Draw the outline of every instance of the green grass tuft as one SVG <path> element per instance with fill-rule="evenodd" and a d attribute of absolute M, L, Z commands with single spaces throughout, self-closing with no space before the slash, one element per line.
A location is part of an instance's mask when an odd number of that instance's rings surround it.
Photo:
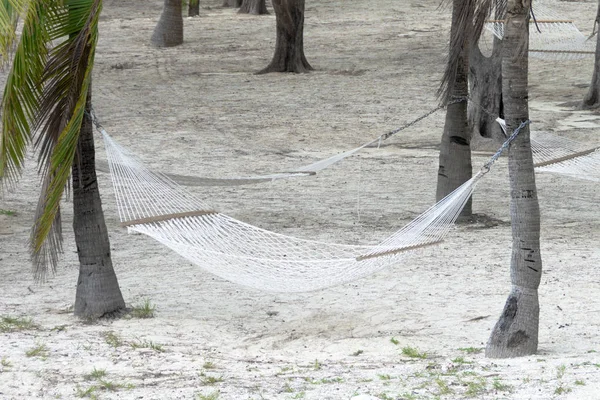
<path fill-rule="evenodd" d="M 409 347 L 411 346 L 407 346 L 402 348 L 402 354 L 405 356 L 412 358 L 418 358 L 423 359 L 427 358 L 427 353 L 423 352 L 420 352 L 417 348 Z"/>
<path fill-rule="evenodd" d="M 0 209 L 0 215 L 15 216 L 18 214 L 14 211 L 10 210 Z"/>
<path fill-rule="evenodd" d="M 98 380 L 106 376 L 106 370 L 104 369 L 96 369 L 95 366 L 93 370 L 91 373 L 84 375 L 84 379 L 87 380 Z"/>
<path fill-rule="evenodd" d="M 46 358 L 48 355 L 48 348 L 43 344 L 37 344 L 37 345 L 30 349 L 25 352 L 27 353 L 25 353 L 27 357 L 37 357 Z"/>
<path fill-rule="evenodd" d="M 39 328 L 33 321 L 30 317 L 22 317 L 4 316 L 0 316 L 0 332 L 5 333 L 20 331 L 37 329 Z"/>
<path fill-rule="evenodd" d="M 103 333 L 105 340 L 106 343 L 112 347 L 116 348 L 121 346 L 123 345 L 123 341 L 122 340 L 118 335 L 111 331 Z"/>
<path fill-rule="evenodd" d="M 468 354 L 478 354 L 482 352 L 483 350 L 483 348 L 468 347 L 466 348 L 459 348 L 458 350 L 462 351 Z"/>
<path fill-rule="evenodd" d="M 206 395 L 198 394 L 196 396 L 196 400 L 217 400 L 219 397 L 219 392 L 217 391 L 214 392 Z"/>
<path fill-rule="evenodd" d="M 142 348 L 148 348 L 156 351 L 157 352 L 163 352 L 164 350 L 162 345 L 155 343 L 151 341 L 143 340 L 145 341 L 135 341 L 130 343 L 130 346 L 135 349 Z"/>
<path fill-rule="evenodd" d="M 149 299 L 145 299 L 143 304 L 135 306 L 131 309 L 130 316 L 133 318 L 138 318 L 142 319 L 153 318 L 156 307 L 157 306 L 153 305 Z"/>

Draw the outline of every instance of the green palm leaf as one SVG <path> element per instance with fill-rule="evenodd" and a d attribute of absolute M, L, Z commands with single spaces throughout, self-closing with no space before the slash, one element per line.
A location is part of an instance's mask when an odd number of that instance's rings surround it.
<path fill-rule="evenodd" d="M 16 32 L 17 23 L 20 16 L 24 16 L 26 11 L 29 0 L 0 0 L 0 65 L 6 64 L 9 60 L 10 52 L 11 48 L 17 37 Z"/>
<path fill-rule="evenodd" d="M 19 177 L 27 144 L 32 141 L 39 152 L 38 164 L 42 175 L 42 192 L 39 200 L 30 242 L 36 277 L 43 280 L 49 265 L 55 269 L 62 244 L 60 217 L 60 201 L 68 184 L 85 110 L 86 97 L 91 85 L 92 70 L 98 34 L 98 22 L 102 0 L 31 0 L 25 17 L 23 31 L 7 81 L 2 104 L 2 133 L 0 137 L 0 179 L 12 185 Z M 0 4 L 16 3 L 25 0 L 0 0 Z"/>
<path fill-rule="evenodd" d="M 27 11 L 20 41 L 16 49 L 11 69 L 8 75 L 1 104 L 2 124 L 2 130 L 0 134 L 0 179 L 4 184 L 14 185 L 19 178 L 27 145 L 30 141 L 32 136 L 31 126 L 39 107 L 39 100 L 42 94 L 41 79 L 45 66 L 48 52 L 47 45 L 49 38 L 46 24 L 42 22 L 47 19 L 49 10 L 44 1 L 33 1 Z"/>

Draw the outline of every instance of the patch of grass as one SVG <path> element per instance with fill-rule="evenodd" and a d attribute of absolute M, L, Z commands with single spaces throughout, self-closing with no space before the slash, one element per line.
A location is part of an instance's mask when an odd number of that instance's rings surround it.
<path fill-rule="evenodd" d="M 216 366 L 213 362 L 209 361 L 207 361 L 203 364 L 203 368 L 206 369 L 210 370 L 211 369 L 215 369 L 216 367 Z"/>
<path fill-rule="evenodd" d="M 3 357 L 0 361 L 0 366 L 2 367 L 0 370 L 0 372 L 4 372 L 9 371 L 9 370 L 12 366 L 12 364 L 7 358 Z"/>
<path fill-rule="evenodd" d="M 295 395 L 290 398 L 294 399 L 303 399 L 305 397 L 306 393 L 303 391 L 301 392 L 299 392 L 295 394 Z"/>
<path fill-rule="evenodd" d="M 0 332 L 5 333 L 20 331 L 37 329 L 38 327 L 33 321 L 30 317 L 22 317 L 4 316 L 0 316 Z"/>
<path fill-rule="evenodd" d="M 315 361 L 313 365 L 314 370 L 320 370 L 322 368 L 321 363 L 317 360 L 319 359 L 315 359 Z"/>
<path fill-rule="evenodd" d="M 123 345 L 123 341 L 122 340 L 118 335 L 111 331 L 103 333 L 105 340 L 106 343 L 112 347 L 116 348 L 121 346 Z"/>
<path fill-rule="evenodd" d="M 157 306 L 153 305 L 149 299 L 146 299 L 141 305 L 137 305 L 132 308 L 129 315 L 133 318 L 138 318 L 142 319 L 153 318 L 156 307 Z"/>
<path fill-rule="evenodd" d="M 216 391 L 214 392 L 206 395 L 198 394 L 196 396 L 196 400 L 216 400 L 218 399 L 220 394 L 218 393 L 220 392 Z"/>
<path fill-rule="evenodd" d="M 156 351 L 157 352 L 163 352 L 164 350 L 162 345 L 155 343 L 151 341 L 143 340 L 145 341 L 135 341 L 130 343 L 130 345 L 133 349 L 144 348 L 149 348 Z"/>
<path fill-rule="evenodd" d="M 453 363 L 462 365 L 465 364 L 473 364 L 473 362 L 471 361 L 467 361 L 464 357 L 460 356 L 462 357 L 456 357 L 456 358 L 451 360 Z"/>
<path fill-rule="evenodd" d="M 353 356 L 359 356 L 359 355 L 364 353 L 364 351 L 360 349 L 351 354 Z"/>
<path fill-rule="evenodd" d="M 575 380 L 574 384 L 578 386 L 585 386 L 585 381 L 581 380 Z"/>
<path fill-rule="evenodd" d="M 100 389 L 111 391 L 116 391 L 122 388 L 124 388 L 124 385 L 122 384 L 109 381 L 103 379 L 99 379 L 98 381 Z"/>
<path fill-rule="evenodd" d="M 408 346 L 402 348 L 402 354 L 405 356 L 412 358 L 418 358 L 423 359 L 427 358 L 427 353 L 423 352 L 421 352 L 416 348 Z"/>
<path fill-rule="evenodd" d="M 18 214 L 14 211 L 10 210 L 0 209 L 0 215 L 15 216 Z"/>
<path fill-rule="evenodd" d="M 201 381 L 203 385 L 213 385 L 217 383 L 223 382 L 223 378 L 222 376 L 218 377 L 212 376 L 205 376 Z"/>
<path fill-rule="evenodd" d="M 441 395 L 447 395 L 453 393 L 452 389 L 448 386 L 447 382 L 442 379 L 438 377 L 438 378 L 435 379 L 435 382 L 438 387 L 438 394 Z"/>
<path fill-rule="evenodd" d="M 563 378 L 566 371 L 566 366 L 563 364 L 557 367 L 557 379 L 559 379 L 559 380 Z"/>
<path fill-rule="evenodd" d="M 294 391 L 294 390 L 289 383 L 290 382 L 286 382 L 282 390 L 283 392 L 288 393 L 293 393 Z"/>
<path fill-rule="evenodd" d="M 459 348 L 458 350 L 462 351 L 468 354 L 478 354 L 482 352 L 483 350 L 483 348 L 468 347 L 466 348 Z"/>
<path fill-rule="evenodd" d="M 562 384 L 561 384 L 555 389 L 554 394 L 559 395 L 569 393 L 573 390 L 572 389 Z"/>
<path fill-rule="evenodd" d="M 97 397 L 95 393 L 98 389 L 98 387 L 94 385 L 91 386 L 86 389 L 81 388 L 78 384 L 76 387 L 76 391 L 75 395 L 80 398 L 83 398 L 88 397 L 92 399 L 97 399 Z"/>
<path fill-rule="evenodd" d="M 95 366 L 91 373 L 84 375 L 84 379 L 87 380 L 98 380 L 102 378 L 106 375 L 106 370 L 104 369 L 96 369 Z"/>
<path fill-rule="evenodd" d="M 48 355 L 48 347 L 41 343 L 28 350 L 25 353 L 27 357 L 37 357 L 46 358 Z"/>
<path fill-rule="evenodd" d="M 467 384 L 467 389 L 465 393 L 466 397 L 476 397 L 484 393 L 486 388 L 486 384 L 484 380 L 480 379 L 475 381 L 469 382 Z"/>
<path fill-rule="evenodd" d="M 399 343 L 399 341 L 393 337 L 390 340 L 391 343 L 395 345 L 398 345 Z"/>
<path fill-rule="evenodd" d="M 508 384 L 503 383 L 499 378 L 495 378 L 493 381 L 492 385 L 495 390 L 500 391 L 505 391 L 509 392 L 512 391 L 512 386 Z"/>
<path fill-rule="evenodd" d="M 388 374 L 379 374 L 378 376 L 380 380 L 390 380 L 393 378 Z"/>

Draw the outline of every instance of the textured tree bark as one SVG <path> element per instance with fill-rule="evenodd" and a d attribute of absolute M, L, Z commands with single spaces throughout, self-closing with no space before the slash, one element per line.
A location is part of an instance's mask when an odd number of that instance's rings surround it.
<path fill-rule="evenodd" d="M 595 54 L 595 60 L 592 81 L 589 89 L 583 101 L 582 106 L 584 108 L 595 108 L 600 106 L 600 32 L 596 34 L 597 38 Z M 600 30 L 600 0 L 599 1 L 595 23 L 595 27 Z"/>
<path fill-rule="evenodd" d="M 199 16 L 200 2 L 200 0 L 189 0 L 188 5 L 188 17 L 190 17 Z"/>
<path fill-rule="evenodd" d="M 237 8 L 241 6 L 242 4 L 242 0 L 224 0 L 222 7 L 233 7 Z"/>
<path fill-rule="evenodd" d="M 270 64 L 264 69 L 258 72 L 259 74 L 273 72 L 287 72 L 302 73 L 307 72 L 313 69 L 306 59 L 303 48 L 303 32 L 304 20 L 305 0 L 272 0 L 273 7 L 276 15 L 276 46 L 274 56 Z"/>
<path fill-rule="evenodd" d="M 77 152 L 72 169 L 74 218 L 73 223 L 75 238 L 80 265 L 74 309 L 74 315 L 84 318 L 97 318 L 116 313 L 126 308 L 112 264 L 109 239 L 103 213 L 98 187 L 95 168 L 95 152 L 92 125 L 89 117 L 85 115 L 80 133 Z M 89 89 L 86 110 L 90 111 L 91 93 L 91 88 Z"/>
<path fill-rule="evenodd" d="M 470 97 L 473 101 L 469 103 L 468 114 L 468 120 L 472 135 L 472 142 L 476 142 L 479 137 L 499 139 L 503 136 L 500 131 L 499 125 L 494 121 L 497 116 L 504 118 L 504 112 L 502 102 L 502 85 L 501 52 L 502 41 L 494 37 L 493 50 L 491 56 L 487 57 L 482 54 L 477 44 L 472 47 L 470 52 L 469 69 Z"/>
<path fill-rule="evenodd" d="M 182 0 L 165 0 L 163 11 L 151 37 L 152 44 L 157 47 L 173 47 L 183 43 L 183 28 L 182 5 Z"/>
<path fill-rule="evenodd" d="M 533 354 L 537 351 L 538 341 L 539 315 L 538 290 L 542 272 L 542 264 L 539 239 L 540 235 L 540 215 L 530 141 L 530 129 L 527 125 L 520 132 L 509 148 L 509 164 L 512 230 L 513 241 L 511 263 L 511 290 L 500 318 L 493 330 L 486 348 L 486 357 L 503 358 L 523 356 Z M 528 70 L 529 12 L 531 0 L 508 0 L 507 19 L 503 42 L 502 59 L 503 82 L 502 87 L 507 126 L 510 135 L 522 122 L 528 120 Z"/>
<path fill-rule="evenodd" d="M 243 0 L 239 13 L 246 13 L 256 15 L 260 15 L 269 14 L 267 9 L 265 0 Z"/>
<path fill-rule="evenodd" d="M 468 127 L 467 119 L 468 75 L 468 55 L 469 43 L 463 43 L 455 80 L 452 91 L 452 98 L 455 102 L 448 105 L 440 149 L 436 199 L 439 201 L 472 177 L 472 168 L 470 144 L 471 136 Z M 455 37 L 458 26 L 457 20 L 460 15 L 461 0 L 454 0 L 451 33 L 451 37 Z M 472 202 L 470 198 L 460 215 L 469 217 L 472 213 Z"/>

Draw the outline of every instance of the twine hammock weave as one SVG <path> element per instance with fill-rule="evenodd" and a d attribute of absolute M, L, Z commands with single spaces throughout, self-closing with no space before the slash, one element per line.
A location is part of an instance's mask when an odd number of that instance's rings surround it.
<path fill-rule="evenodd" d="M 600 147 L 594 147 L 566 138 L 553 135 L 547 132 L 531 131 L 531 142 L 534 164 L 536 172 L 544 172 L 555 173 L 575 178 L 593 181 L 600 182 Z M 504 132 L 506 135 L 506 125 L 504 119 L 496 118 Z"/>
<path fill-rule="evenodd" d="M 580 59 L 586 57 L 592 57 L 595 53 L 595 40 L 588 40 L 589 38 L 582 34 L 572 20 L 566 19 L 565 17 L 554 12 L 542 3 L 536 2 L 534 5 L 535 21 L 532 16 L 530 20 L 529 52 L 532 57 L 551 60 L 561 60 Z M 503 39 L 505 21 L 502 19 L 493 19 L 486 22 L 485 27 L 495 35 L 498 39 Z M 495 15 L 504 15 L 505 11 L 501 11 Z"/>
<path fill-rule="evenodd" d="M 481 178 L 489 169 L 489 165 L 460 187 L 404 227 L 375 246 L 363 246 L 334 244 L 296 238 L 274 233 L 245 223 L 218 212 L 166 176 L 149 170 L 132 154 L 114 141 L 104 129 L 100 128 L 105 144 L 120 220 L 130 230 L 148 235 L 204 269 L 229 281 L 266 291 L 295 292 L 315 290 L 349 282 L 368 275 L 398 262 L 417 249 L 440 243 L 448 233 Z"/>

